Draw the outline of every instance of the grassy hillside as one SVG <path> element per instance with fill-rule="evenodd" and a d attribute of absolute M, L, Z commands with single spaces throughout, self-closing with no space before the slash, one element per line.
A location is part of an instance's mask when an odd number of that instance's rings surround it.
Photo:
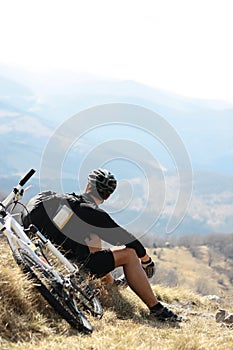
<path fill-rule="evenodd" d="M 180 286 L 186 289 L 189 289 L 202 295 L 215 294 L 225 297 L 232 297 L 233 285 L 228 275 L 229 269 L 232 269 L 232 260 L 230 263 L 223 254 L 217 253 L 215 251 L 214 260 L 210 262 L 210 248 L 206 246 L 201 245 L 196 248 L 195 254 L 188 248 L 182 246 L 178 247 L 150 249 L 148 250 L 156 263 L 157 263 L 157 274 L 153 278 L 152 283 L 161 283 L 168 286 Z"/>
<path fill-rule="evenodd" d="M 233 349 L 233 329 L 215 322 L 215 314 L 219 308 L 225 308 L 233 313 L 233 305 L 229 303 L 229 294 L 224 297 L 223 291 L 221 301 L 211 301 L 207 298 L 193 291 L 191 285 L 195 286 L 195 280 L 203 276 L 208 280 L 209 276 L 212 284 L 212 277 L 204 258 L 200 261 L 191 260 L 188 250 L 182 248 L 172 249 L 165 249 L 161 258 L 155 257 L 159 262 L 158 273 L 163 269 L 169 272 L 169 268 L 176 269 L 179 277 L 185 282 L 183 286 L 167 287 L 161 284 L 154 285 L 153 289 L 164 303 L 168 303 L 171 309 L 189 318 L 189 321 L 178 326 L 165 325 L 150 319 L 146 308 L 140 300 L 133 294 L 129 288 L 123 289 L 112 288 L 108 289 L 103 289 L 102 298 L 105 310 L 104 317 L 100 320 L 89 317 L 95 329 L 92 335 L 86 336 L 80 334 L 74 330 L 52 310 L 34 289 L 32 285 L 15 264 L 5 243 L 2 237 L 0 243 L 0 349 L 55 350 L 65 349 L 74 350 L 122 350 L 157 350 L 170 350 Z"/>

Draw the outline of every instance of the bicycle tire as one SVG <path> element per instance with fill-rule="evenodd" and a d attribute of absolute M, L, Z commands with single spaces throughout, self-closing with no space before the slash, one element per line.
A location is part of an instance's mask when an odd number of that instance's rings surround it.
<path fill-rule="evenodd" d="M 13 253 L 13 256 L 17 264 L 21 267 L 22 271 L 28 275 L 36 284 L 36 288 L 44 298 L 62 318 L 66 320 L 73 328 L 77 328 L 79 331 L 88 334 L 92 333 L 93 329 L 90 323 L 82 312 L 76 308 L 73 307 L 72 301 L 68 296 L 66 299 L 61 296 L 57 289 L 49 278 L 42 278 L 42 269 L 24 249 L 20 248 L 16 248 Z M 59 287 L 62 288 L 62 286 Z"/>

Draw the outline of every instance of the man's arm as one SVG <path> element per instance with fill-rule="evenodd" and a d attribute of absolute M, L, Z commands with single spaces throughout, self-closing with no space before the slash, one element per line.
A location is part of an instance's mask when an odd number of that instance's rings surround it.
<path fill-rule="evenodd" d="M 86 223 L 85 231 L 89 233 L 94 233 L 100 237 L 103 240 L 111 244 L 116 246 L 120 245 L 124 245 L 135 250 L 139 258 L 142 258 L 146 256 L 146 251 L 144 247 L 140 241 L 136 239 L 134 235 L 130 233 L 119 225 L 103 210 L 98 208 L 94 208 L 84 204 L 80 206 L 78 212 L 79 218 Z"/>

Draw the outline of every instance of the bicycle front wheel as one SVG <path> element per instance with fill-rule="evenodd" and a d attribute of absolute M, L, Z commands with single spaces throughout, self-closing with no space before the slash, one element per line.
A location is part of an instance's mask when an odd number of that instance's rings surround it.
<path fill-rule="evenodd" d="M 50 275 L 49 271 L 44 269 L 42 265 L 39 265 L 27 251 L 21 248 L 17 248 L 13 253 L 14 258 L 17 263 L 22 269 L 24 273 L 28 274 L 30 278 L 34 281 L 37 289 L 40 293 L 59 315 L 67 321 L 72 327 L 76 328 L 80 331 L 86 333 L 91 333 L 93 329 L 90 323 L 84 315 L 79 309 L 77 305 L 74 301 L 69 295 L 64 288 L 62 284 L 57 284 L 54 280 L 53 276 Z"/>

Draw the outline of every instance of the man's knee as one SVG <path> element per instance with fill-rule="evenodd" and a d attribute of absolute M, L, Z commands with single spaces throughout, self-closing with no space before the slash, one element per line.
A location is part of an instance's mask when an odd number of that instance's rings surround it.
<path fill-rule="evenodd" d="M 136 265 L 137 261 L 139 261 L 136 253 L 134 249 L 130 248 L 123 248 L 125 249 L 115 250 L 114 249 L 113 254 L 115 262 L 115 267 L 124 266 L 125 264 L 132 263 L 134 262 Z"/>
<path fill-rule="evenodd" d="M 138 260 L 138 258 L 136 252 L 133 248 L 125 248 L 126 254 L 128 259 L 131 260 Z"/>

